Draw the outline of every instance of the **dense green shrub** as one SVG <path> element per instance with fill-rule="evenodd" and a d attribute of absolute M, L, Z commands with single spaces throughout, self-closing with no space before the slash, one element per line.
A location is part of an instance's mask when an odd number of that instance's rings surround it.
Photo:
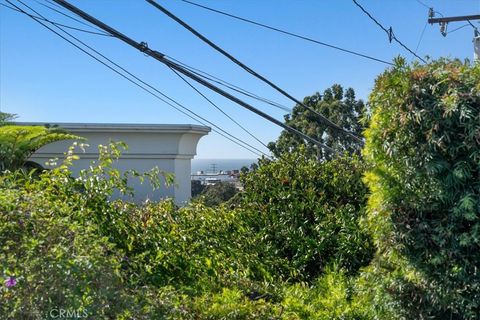
<path fill-rule="evenodd" d="M 2 284 L 0 288 L 0 313 L 3 319 L 34 319 L 55 317 L 61 308 L 80 315 L 94 315 L 99 318 L 112 318 L 121 314 L 122 310 L 133 305 L 133 301 L 123 288 L 122 279 L 119 272 L 120 268 L 121 255 L 106 238 L 98 234 L 98 227 L 91 221 L 80 222 L 71 216 L 77 214 L 69 204 L 51 196 L 52 189 L 44 191 L 28 184 L 35 183 L 29 176 L 22 182 L 26 184 L 23 188 L 19 183 L 21 173 L 0 177 L 0 264 Z M 109 308 L 113 304 L 117 308 Z M 10 286 L 6 285 L 10 279 Z"/>
<path fill-rule="evenodd" d="M 184 208 L 177 209 L 170 200 L 157 203 L 151 203 L 141 206 L 118 202 L 117 207 L 118 222 L 113 227 L 115 236 L 112 240 L 126 252 L 125 263 L 135 276 L 130 278 L 139 282 L 135 285 L 148 284 L 159 286 L 169 285 L 179 288 L 188 286 L 192 291 L 217 290 L 226 285 L 236 284 L 243 279 L 264 279 L 270 276 L 255 252 L 252 235 L 247 226 L 236 212 L 220 207 L 214 209 L 197 202 Z"/>
<path fill-rule="evenodd" d="M 112 166 L 113 161 L 120 153 L 119 145 L 113 144 L 109 147 L 100 147 L 100 158 L 97 164 L 82 172 L 78 178 L 71 178 L 69 166 L 77 157 L 73 153 L 73 147 L 69 150 L 63 163 L 55 169 L 44 171 L 37 175 L 27 174 L 22 171 L 7 172 L 0 176 L 0 264 L 2 284 L 0 288 L 0 314 L 6 319 L 43 319 L 57 317 L 62 310 L 78 317 L 130 319 L 132 314 L 139 319 L 150 319 L 153 315 L 169 314 L 175 307 L 155 300 L 159 294 L 154 287 L 130 285 L 124 265 L 125 252 L 114 242 L 107 226 L 107 219 L 114 216 L 115 205 L 107 199 L 115 190 L 128 191 L 128 176 L 121 176 Z M 133 174 L 141 178 L 146 176 Z"/>
<path fill-rule="evenodd" d="M 458 61 L 439 60 L 426 65 L 406 65 L 400 58 L 394 67 L 378 78 L 370 98 L 370 105 L 373 113 L 370 127 L 366 132 L 365 156 L 372 165 L 366 179 L 372 193 L 369 202 L 369 226 L 379 250 L 385 288 L 402 306 L 402 310 L 407 317 L 426 318 L 477 319 L 480 312 L 480 123 L 480 64 L 472 65 Z"/>
<path fill-rule="evenodd" d="M 236 195 L 238 191 L 233 183 L 221 181 L 212 185 L 207 186 L 203 189 L 198 198 L 201 198 L 204 203 L 208 206 L 217 206 L 229 200 Z"/>
<path fill-rule="evenodd" d="M 244 189 L 240 206 L 245 219 L 255 231 L 258 250 L 263 250 L 266 256 L 273 255 L 281 259 L 275 272 L 296 280 L 310 280 L 321 274 L 327 265 L 334 263 L 354 274 L 361 266 L 368 264 L 373 252 L 369 237 L 359 229 L 359 220 L 365 215 L 366 188 L 361 179 L 364 169 L 363 163 L 358 158 L 345 156 L 331 161 L 319 162 L 307 155 L 305 151 L 301 150 L 290 154 L 286 154 L 274 161 L 264 159 L 259 162 L 259 169 L 243 177 Z"/>
<path fill-rule="evenodd" d="M 77 178 L 71 178 L 70 164 L 78 158 L 73 152 L 73 146 L 66 154 L 66 159 L 57 167 L 34 176 L 22 172 L 4 173 L 0 178 L 0 263 L 2 284 L 0 288 L 0 313 L 11 319 L 22 318 L 49 317 L 52 310 L 66 309 L 96 318 L 143 319 L 160 318 L 191 319 L 190 314 L 195 314 L 192 296 L 205 294 L 214 296 L 230 286 L 245 296 L 254 290 L 261 291 L 262 281 L 271 277 L 256 253 L 251 232 L 235 212 L 224 208 L 213 209 L 197 203 L 185 208 L 177 208 L 171 200 L 138 205 L 125 201 L 109 199 L 115 192 L 130 193 L 128 182 L 132 177 L 151 180 L 154 184 L 159 172 L 155 170 L 145 174 L 131 172 L 122 174 L 114 168 L 121 151 L 121 143 L 99 147 L 100 159 L 88 169 L 81 171 Z M 257 285 L 253 280 L 261 280 Z"/>

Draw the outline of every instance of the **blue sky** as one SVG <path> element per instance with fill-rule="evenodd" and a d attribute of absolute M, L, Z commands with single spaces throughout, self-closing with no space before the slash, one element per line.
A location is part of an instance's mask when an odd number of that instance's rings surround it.
<path fill-rule="evenodd" d="M 18 114 L 18 121 L 61 122 L 157 123 L 195 123 L 191 119 L 174 110 L 106 68 L 29 18 L 0 6 L 0 107 L 2 111 Z M 212 13 L 177 0 L 157 1 L 239 59 L 286 90 L 299 99 L 324 89 L 335 83 L 354 88 L 359 98 L 367 99 L 376 77 L 388 66 L 296 39 Z M 348 49 L 389 61 L 399 54 L 412 61 L 413 56 L 394 43 L 390 44 L 385 33 L 349 0 L 238 0 L 220 1 L 194 0 L 199 3 Z M 146 41 L 150 47 L 265 97 L 290 107 L 294 104 L 239 68 L 143 0 L 77 0 L 72 3 L 138 41 Z M 231 133 L 263 150 L 268 151 L 190 89 L 166 67 L 116 39 L 72 31 L 75 35 L 155 87 Z M 357 0 L 386 27 L 392 26 L 397 37 L 415 51 L 426 22 L 428 9 L 416 0 L 389 0 L 383 1 Z M 472 27 L 465 27 L 444 37 L 440 34 L 438 25 L 427 25 L 417 51 L 419 56 L 462 58 L 473 58 Z M 205 94 L 265 143 L 274 140 L 282 129 L 207 90 L 201 89 Z M 197 158 L 255 158 L 253 154 L 212 132 L 199 143 Z M 443 1 L 421 0 L 425 4 L 446 16 L 480 14 L 480 0 L 457 0 Z M 40 5 L 46 0 L 23 0 L 48 18 L 75 27 L 89 29 Z M 281 120 L 285 112 L 264 104 L 246 99 L 255 106 Z M 458 21 L 447 26 L 452 30 L 465 24 Z"/>

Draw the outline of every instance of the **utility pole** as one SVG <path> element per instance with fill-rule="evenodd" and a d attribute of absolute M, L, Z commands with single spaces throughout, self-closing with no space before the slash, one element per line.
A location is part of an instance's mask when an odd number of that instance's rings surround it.
<path fill-rule="evenodd" d="M 211 164 L 211 172 L 214 174 L 218 173 L 217 172 L 217 164 L 213 163 L 215 164 Z"/>
<path fill-rule="evenodd" d="M 429 15 L 428 23 L 432 24 L 437 23 L 440 25 L 440 31 L 444 37 L 447 35 L 447 27 L 449 22 L 454 22 L 467 21 L 474 29 L 473 43 L 474 49 L 474 61 L 480 61 L 480 34 L 477 28 L 472 24 L 471 20 L 480 20 L 480 15 L 476 15 L 458 16 L 447 17 L 435 18 L 433 8 L 430 8 Z"/>

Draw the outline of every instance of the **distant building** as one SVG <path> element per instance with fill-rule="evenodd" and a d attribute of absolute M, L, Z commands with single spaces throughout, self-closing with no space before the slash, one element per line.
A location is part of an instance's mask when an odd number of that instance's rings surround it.
<path fill-rule="evenodd" d="M 227 174 L 222 173 L 218 173 L 214 174 L 205 173 L 203 174 L 192 174 L 191 176 L 191 180 L 197 180 L 202 182 L 200 183 L 207 185 L 212 184 L 219 182 L 234 182 L 237 180 L 234 176 Z"/>
<path fill-rule="evenodd" d="M 160 169 L 174 174 L 176 185 L 154 191 L 148 183 L 141 184 L 137 181 L 132 181 L 132 186 L 135 190 L 135 201 L 141 202 L 147 199 L 156 200 L 167 197 L 174 198 L 177 204 L 183 204 L 191 198 L 191 160 L 196 154 L 196 149 L 199 139 L 210 132 L 210 128 L 196 125 L 152 124 L 104 124 L 82 123 L 50 123 L 50 125 L 57 125 L 73 134 L 86 138 L 89 145 L 85 153 L 79 153 L 80 160 L 76 161 L 72 169 L 75 176 L 82 169 L 88 167 L 92 161 L 98 158 L 98 144 L 107 145 L 110 140 L 125 142 L 129 147 L 115 166 L 122 171 L 133 169 L 139 172 L 148 171 L 156 166 Z M 62 159 L 66 150 L 73 141 L 60 141 L 48 145 L 40 149 L 30 159 L 44 166 L 49 159 L 56 158 Z M 44 123 L 19 123 L 19 125 L 44 125 Z"/>
<path fill-rule="evenodd" d="M 214 185 L 222 181 L 220 178 L 210 177 L 206 178 L 205 177 L 204 184 L 207 185 Z"/>

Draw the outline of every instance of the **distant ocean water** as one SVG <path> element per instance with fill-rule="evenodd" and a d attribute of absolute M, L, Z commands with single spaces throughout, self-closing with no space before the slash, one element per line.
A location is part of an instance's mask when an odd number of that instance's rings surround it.
<path fill-rule="evenodd" d="M 214 166 L 217 172 L 221 170 L 227 171 L 228 170 L 238 170 L 244 166 L 250 167 L 251 164 L 257 162 L 257 159 L 193 159 L 191 163 L 191 172 L 195 173 L 198 171 L 211 172 Z"/>

